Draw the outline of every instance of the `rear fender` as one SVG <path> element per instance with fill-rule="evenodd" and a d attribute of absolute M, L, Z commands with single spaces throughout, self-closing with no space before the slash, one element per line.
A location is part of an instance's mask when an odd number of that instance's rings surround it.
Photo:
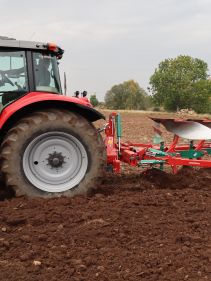
<path fill-rule="evenodd" d="M 1 114 L 0 123 L 1 137 L 21 118 L 35 111 L 40 110 L 48 109 L 49 108 L 64 109 L 72 111 L 78 113 L 90 122 L 96 121 L 100 119 L 105 119 L 104 115 L 99 112 L 93 108 L 92 108 L 90 104 L 79 99 L 72 97 L 67 97 L 60 95 L 41 93 L 31 93 L 17 100 L 9 105 L 3 110 Z"/>

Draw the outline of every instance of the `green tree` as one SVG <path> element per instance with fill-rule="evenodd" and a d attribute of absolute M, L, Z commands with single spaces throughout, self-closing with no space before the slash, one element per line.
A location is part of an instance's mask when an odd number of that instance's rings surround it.
<path fill-rule="evenodd" d="M 207 63 L 197 58 L 193 58 L 189 56 L 183 56 L 181 55 L 174 59 L 167 59 L 161 62 L 158 67 L 150 78 L 150 83 L 154 101 L 156 105 L 162 105 L 166 109 L 171 111 L 175 111 L 179 108 L 191 108 L 198 112 L 204 112 L 206 109 L 206 104 L 204 108 L 203 105 L 205 103 L 209 104 L 209 96 L 211 95 L 210 86 L 210 82 L 211 81 L 207 80 L 208 76 L 207 74 L 208 68 Z"/>
<path fill-rule="evenodd" d="M 90 96 L 90 102 L 94 107 L 98 105 L 99 103 L 98 98 L 97 100 L 96 94 L 94 94 Z"/>
<path fill-rule="evenodd" d="M 201 80 L 199 81 L 198 81 L 193 84 L 192 99 L 192 107 L 196 112 L 201 113 L 211 113 L 211 80 Z"/>
<path fill-rule="evenodd" d="M 147 95 L 145 91 L 140 87 L 138 83 L 133 80 L 128 80 L 130 81 L 126 81 L 121 84 L 117 85 L 115 85 L 108 91 L 107 92 L 105 96 L 105 103 L 107 108 L 112 109 L 133 109 L 137 110 L 146 109 L 149 103 L 149 100 Z"/>

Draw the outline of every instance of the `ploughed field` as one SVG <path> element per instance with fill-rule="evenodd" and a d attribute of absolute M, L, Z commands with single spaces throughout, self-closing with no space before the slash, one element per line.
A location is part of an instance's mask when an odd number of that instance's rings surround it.
<path fill-rule="evenodd" d="M 108 174 L 97 191 L 89 196 L 78 196 L 73 198 L 43 199 L 11 198 L 2 185 L 0 207 L 0 280 L 4 281 L 39 280 L 107 281 L 120 280 L 178 281 L 187 280 L 196 281 L 211 280 L 211 170 L 194 170 L 189 168 L 183 169 L 175 176 L 156 170 L 149 170 L 143 173 L 136 169 L 128 168 L 124 165 L 122 175 L 114 175 Z M 147 118 L 147 113 L 122 112 L 124 140 L 142 142 L 150 142 L 153 134 L 152 121 Z M 168 115 L 156 114 L 154 116 L 166 117 Z M 166 133 L 166 138 L 170 140 L 170 134 Z"/>

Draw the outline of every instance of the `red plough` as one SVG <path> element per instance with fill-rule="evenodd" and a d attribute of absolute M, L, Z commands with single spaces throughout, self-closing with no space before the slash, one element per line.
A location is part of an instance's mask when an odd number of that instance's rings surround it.
<path fill-rule="evenodd" d="M 171 144 L 165 144 L 162 140 L 161 135 L 161 131 L 157 125 L 154 127 L 156 135 L 156 139 L 161 141 L 158 143 L 149 144 L 125 142 L 121 142 L 122 133 L 121 126 L 121 114 L 113 113 L 109 115 L 109 120 L 105 127 L 105 142 L 107 153 L 107 162 L 108 168 L 111 168 L 115 173 L 119 173 L 121 168 L 121 162 L 127 163 L 131 166 L 148 167 L 148 168 L 157 167 L 163 169 L 164 165 L 168 165 L 172 167 L 173 173 L 176 173 L 179 166 L 193 166 L 203 168 L 211 168 L 211 161 L 210 157 L 211 153 L 211 120 L 206 119 L 202 120 L 163 119 L 157 118 L 150 118 L 157 124 L 161 124 L 170 132 L 174 134 L 174 138 Z M 190 139 L 189 144 L 180 144 L 180 138 L 185 139 Z"/>

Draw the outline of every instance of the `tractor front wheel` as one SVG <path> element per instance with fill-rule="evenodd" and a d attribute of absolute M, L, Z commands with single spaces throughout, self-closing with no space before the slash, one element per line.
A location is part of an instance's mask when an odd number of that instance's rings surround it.
<path fill-rule="evenodd" d="M 101 137 L 92 124 L 78 114 L 64 110 L 52 109 L 33 113 L 29 116 L 22 119 L 9 131 L 2 144 L 1 157 L 1 167 L 2 173 L 6 180 L 6 184 L 14 189 L 17 196 L 26 195 L 30 197 L 46 197 L 71 196 L 86 193 L 91 189 L 96 188 L 104 170 L 105 154 L 104 144 Z"/>

